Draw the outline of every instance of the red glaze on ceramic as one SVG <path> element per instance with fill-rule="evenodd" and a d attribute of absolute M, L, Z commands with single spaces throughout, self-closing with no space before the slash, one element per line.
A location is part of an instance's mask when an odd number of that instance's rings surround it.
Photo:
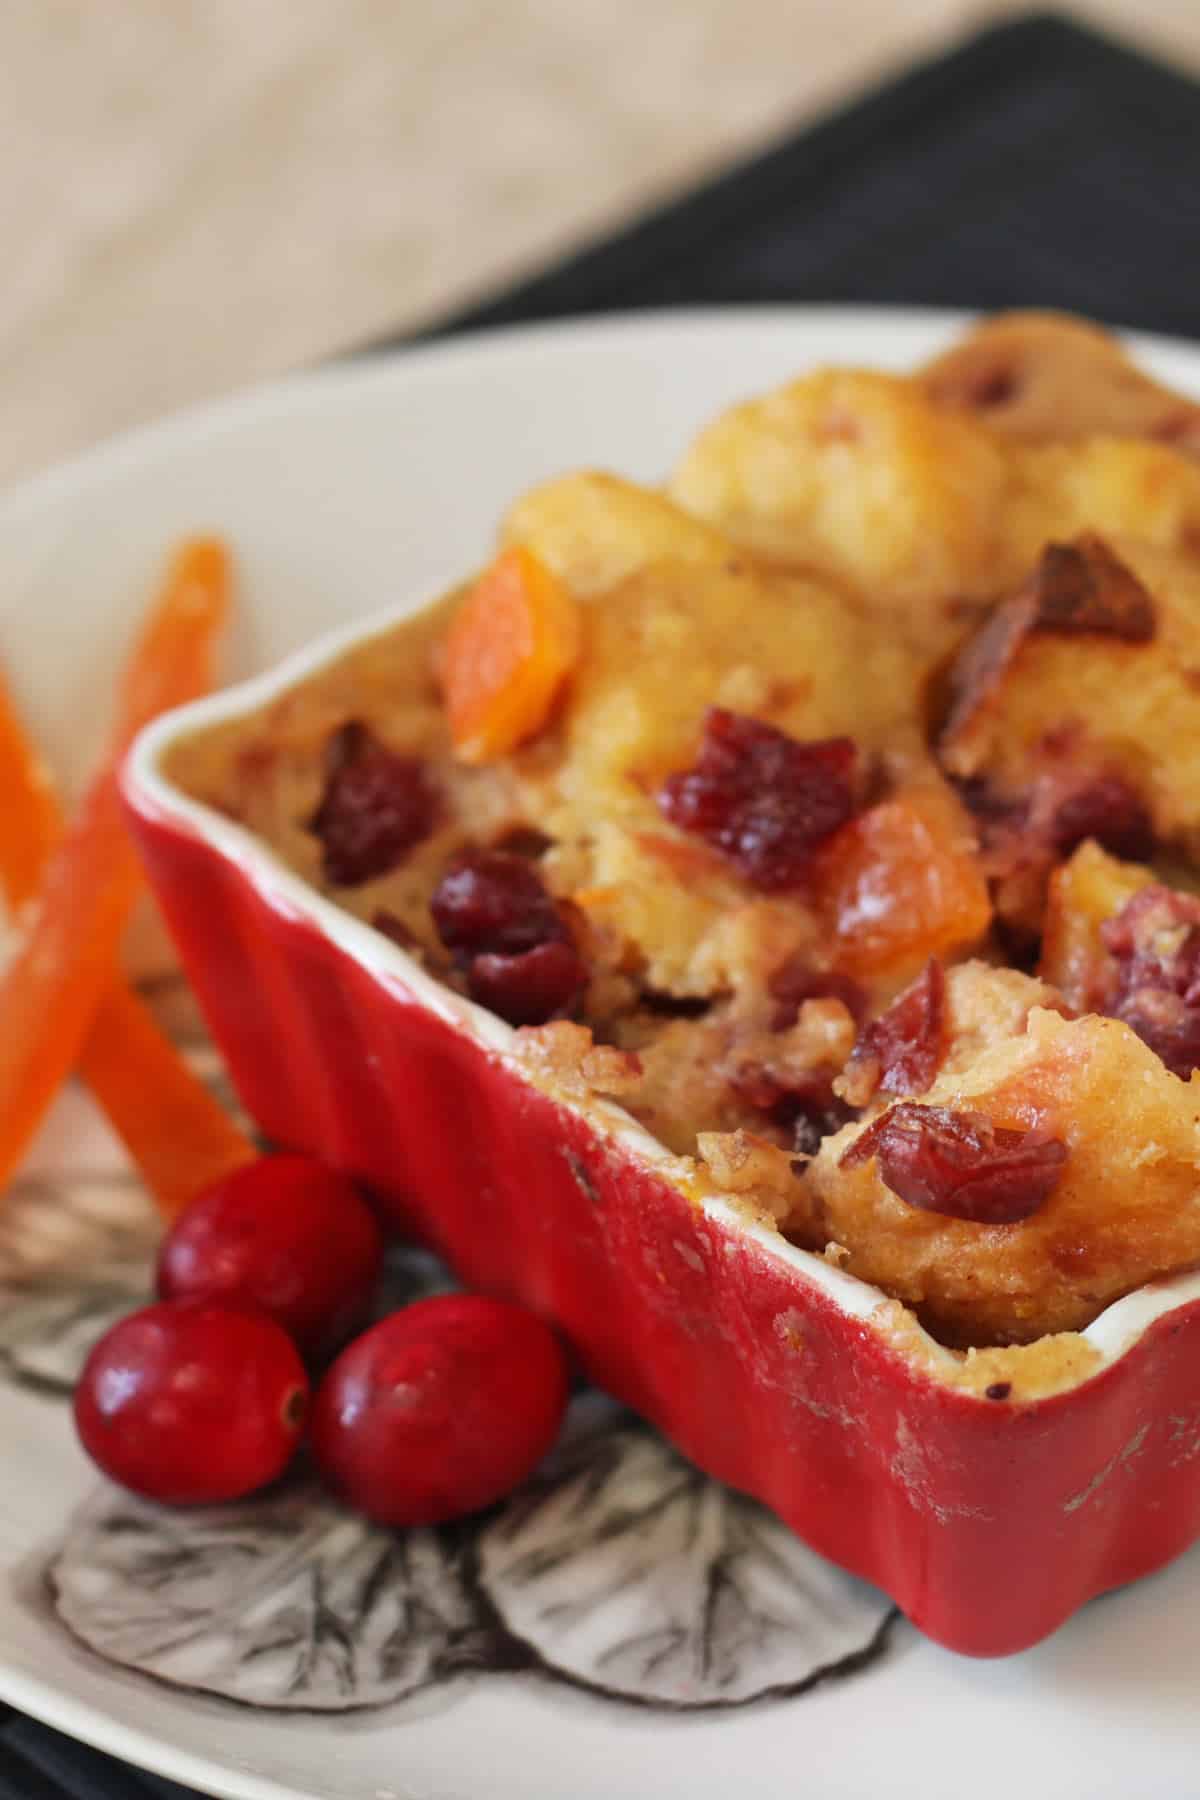
<path fill-rule="evenodd" d="M 436 984 L 400 950 L 308 889 L 238 828 L 185 798 L 157 772 L 165 744 L 199 724 L 247 710 L 288 683 L 283 679 L 188 709 L 144 734 L 125 772 L 125 797 L 152 881 L 240 1095 L 271 1139 L 342 1167 L 385 1197 L 397 1227 L 438 1249 L 474 1289 L 520 1300 L 559 1324 L 594 1380 L 646 1415 L 707 1472 L 762 1499 L 817 1550 L 882 1587 L 928 1636 L 969 1655 L 998 1656 L 1035 1644 L 1095 1594 L 1158 1568 L 1200 1536 L 1200 1280 L 1193 1276 L 1141 1290 L 1108 1310 L 1087 1333 L 1106 1356 L 1100 1372 L 1065 1394 L 1015 1406 L 960 1393 L 899 1352 L 870 1317 L 881 1294 L 743 1219 L 725 1201 L 691 1202 L 670 1179 L 671 1158 L 613 1106 L 561 1104 L 535 1087 L 514 1058 L 509 1028 Z"/>

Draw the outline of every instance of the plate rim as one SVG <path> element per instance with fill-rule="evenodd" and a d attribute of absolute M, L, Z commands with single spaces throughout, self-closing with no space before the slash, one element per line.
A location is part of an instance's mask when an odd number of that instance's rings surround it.
<path fill-rule="evenodd" d="M 426 369 L 449 370 L 538 345 L 559 354 L 659 328 L 668 331 L 735 331 L 754 324 L 773 332 L 811 320 L 847 325 L 851 331 L 900 323 L 905 329 L 955 329 L 980 316 L 983 309 L 799 302 L 634 308 L 466 330 L 444 337 L 420 338 L 379 348 L 355 347 L 312 365 L 240 383 L 218 396 L 201 399 L 108 434 L 21 477 L 0 490 L 0 529 L 10 526 L 26 510 L 43 504 L 76 485 L 118 471 L 123 464 L 171 447 L 176 440 L 233 425 L 267 406 L 302 402 L 311 395 L 421 375 Z M 1124 342 L 1200 352 L 1182 339 L 1121 332 Z"/>
<path fill-rule="evenodd" d="M 61 1735 L 138 1770 L 145 1771 L 190 1788 L 212 1800 L 326 1800 L 320 1789 L 283 1784 L 248 1771 L 228 1772 L 194 1752 L 171 1744 L 165 1739 L 121 1721 L 94 1703 L 57 1689 L 47 1681 L 0 1661 L 0 1702 Z M 103 1663 L 103 1659 L 76 1643 L 79 1654 Z"/>
<path fill-rule="evenodd" d="M 104 436 L 0 488 L 0 528 L 8 528 L 26 509 L 40 506 L 73 486 L 118 470 L 122 464 L 170 448 L 175 440 L 233 425 L 267 405 L 303 402 L 311 394 L 419 375 L 427 369 L 446 370 L 538 346 L 559 354 L 657 330 L 737 335 L 752 325 L 776 333 L 808 323 L 832 325 L 856 333 L 877 327 L 916 332 L 952 331 L 996 312 L 996 308 L 825 302 L 778 302 L 632 308 L 464 330 L 445 337 L 420 338 L 379 348 L 354 347 L 313 365 L 237 384 L 221 395 L 200 399 Z M 1095 319 L 1144 360 L 1191 362 L 1200 391 L 1200 339 L 1133 330 Z M 1063 311 L 1028 306 L 999 311 Z"/>
<path fill-rule="evenodd" d="M 751 329 L 782 334 L 811 325 L 868 339 L 876 331 L 950 335 L 989 309 L 827 303 L 644 308 L 471 330 L 450 337 L 406 343 L 381 350 L 355 349 L 317 366 L 255 381 L 113 434 L 20 479 L 0 493 L 0 530 L 19 529 L 24 519 L 186 443 L 201 442 L 250 422 L 263 413 L 386 385 L 426 380 L 532 350 L 560 357 L 654 335 L 737 339 Z M 0 1659 L 0 1701 L 73 1739 L 124 1762 L 223 1800 L 324 1800 L 321 1792 L 243 1770 L 225 1769 L 149 1730 L 130 1725 L 94 1702 L 60 1688 L 15 1663 Z M 1124 343 L 1149 363 L 1182 366 L 1200 394 L 1200 341 L 1113 328 Z"/>

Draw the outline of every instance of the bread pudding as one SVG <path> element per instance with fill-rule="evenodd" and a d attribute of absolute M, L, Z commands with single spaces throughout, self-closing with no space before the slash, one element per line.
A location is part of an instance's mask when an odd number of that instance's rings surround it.
<path fill-rule="evenodd" d="M 1149 381 L 1099 329 L 1045 315 L 993 320 L 911 377 L 826 369 L 732 410 L 701 433 L 661 491 L 593 471 L 558 478 L 518 500 L 502 524 L 495 562 L 434 609 L 374 636 L 259 709 L 174 743 L 166 771 L 182 789 L 253 831 L 312 886 L 419 958 L 432 974 L 516 1027 L 522 1056 L 617 1101 L 676 1156 L 696 1192 L 730 1193 L 775 1231 L 882 1289 L 948 1345 L 979 1350 L 1076 1332 L 1133 1287 L 1200 1262 L 1200 477 L 1198 409 Z"/>

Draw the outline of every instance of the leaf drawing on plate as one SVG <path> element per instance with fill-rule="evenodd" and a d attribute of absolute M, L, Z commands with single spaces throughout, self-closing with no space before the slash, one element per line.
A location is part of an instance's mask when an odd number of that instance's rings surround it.
<path fill-rule="evenodd" d="M 681 1708 L 739 1704 L 769 1694 L 789 1694 L 864 1665 L 882 1650 L 893 1611 L 886 1599 L 810 1552 L 763 1508 L 707 1479 L 603 1396 L 587 1392 L 575 1402 L 565 1441 L 525 1490 L 501 1508 L 455 1527 L 392 1533 L 356 1517 L 308 1479 L 234 1506 L 173 1511 L 106 1487 L 78 1514 L 47 1572 L 58 1615 L 97 1654 L 158 1679 L 258 1707 L 335 1712 L 394 1702 L 463 1673 L 532 1669 L 618 1698 Z"/>
<path fill-rule="evenodd" d="M 0 1239 L 0 1374 L 56 1392 L 68 1393 L 91 1346 L 115 1320 L 148 1297 L 159 1224 L 137 1180 L 119 1169 L 23 1175 L 6 1196 Z"/>
<path fill-rule="evenodd" d="M 0 1374 L 59 1393 L 70 1389 L 91 1346 L 115 1319 L 149 1297 L 162 1221 L 125 1152 L 83 1086 L 72 1081 L 61 1091 L 0 1211 Z"/>
<path fill-rule="evenodd" d="M 646 1428 L 590 1395 L 575 1411 L 583 1416 L 538 1477 L 481 1530 L 477 1543 L 478 1579 L 507 1628 L 532 1647 L 549 1668 L 575 1681 L 632 1699 L 688 1707 L 737 1704 L 771 1693 L 797 1692 L 825 1677 L 854 1669 L 882 1650 L 894 1610 L 886 1598 L 815 1554 L 760 1505 L 704 1476 Z"/>
<path fill-rule="evenodd" d="M 496 1654 L 462 1579 L 460 1550 L 452 1538 L 429 1529 L 394 1534 L 353 1515 L 306 1481 L 255 1501 L 216 1508 L 172 1512 L 108 1487 L 83 1510 L 47 1572 L 59 1615 L 74 1634 L 99 1654 L 173 1684 L 271 1708 L 339 1711 L 401 1699 L 484 1660 L 511 1660 Z"/>
<path fill-rule="evenodd" d="M 85 1090 L 71 1083 L 60 1097 L 26 1171 L 10 1187 L 0 1219 L 0 1374 L 51 1393 L 69 1393 L 93 1344 L 120 1317 L 151 1297 L 154 1260 L 162 1228 L 159 1215 L 126 1155 Z M 241 1112 L 218 1053 L 204 1034 L 194 1000 L 179 975 L 170 975 L 143 989 L 164 1027 L 186 1053 L 190 1065 L 245 1126 L 249 1123 Z M 379 1316 L 426 1294 L 447 1291 L 456 1284 L 443 1265 L 430 1253 L 399 1245 L 389 1252 L 376 1312 Z"/>
<path fill-rule="evenodd" d="M 0 1287 L 0 1369 L 20 1382 L 65 1395 L 69 1393 L 90 1350 L 107 1329 L 145 1297 L 144 1292 L 115 1285 L 96 1284 L 59 1291 L 50 1286 L 25 1289 Z"/>
<path fill-rule="evenodd" d="M 863 1664 L 882 1649 L 892 1609 L 880 1596 L 825 1563 L 759 1506 L 707 1479 L 614 1405 L 593 1392 L 577 1399 L 562 1445 L 523 1492 L 498 1511 L 451 1529 L 390 1533 L 353 1516 L 310 1482 L 225 1508 L 171 1512 L 107 1488 L 80 1514 L 48 1571 L 59 1615 L 98 1654 L 159 1679 L 260 1707 L 334 1712 L 397 1701 L 462 1672 L 528 1667 L 624 1699 L 681 1707 L 732 1705 L 772 1693 L 792 1693 Z M 68 1091 L 33 1167 L 14 1186 L 0 1224 L 0 1372 L 66 1394 L 91 1346 L 113 1320 L 148 1297 L 159 1227 L 153 1206 L 81 1091 Z M 442 1263 L 422 1250 L 397 1245 L 389 1254 L 379 1314 L 455 1285 Z"/>

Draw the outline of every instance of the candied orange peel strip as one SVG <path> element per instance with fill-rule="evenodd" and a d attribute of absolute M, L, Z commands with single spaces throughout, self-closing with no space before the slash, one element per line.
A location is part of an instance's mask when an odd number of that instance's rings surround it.
<path fill-rule="evenodd" d="M 49 857 L 60 836 L 62 825 L 60 804 L 48 766 L 24 731 L 6 683 L 0 677 L 0 881 L 11 912 L 19 915 L 36 895 Z"/>
<path fill-rule="evenodd" d="M 165 1217 L 174 1218 L 199 1191 L 258 1156 L 254 1146 L 191 1069 L 159 1027 L 149 1007 L 125 986 L 118 984 L 104 996 L 82 1050 L 78 1070 L 132 1156 Z"/>
<path fill-rule="evenodd" d="M 103 999 L 83 1048 L 78 1068 L 133 1157 L 163 1212 L 172 1217 L 195 1192 L 257 1155 L 254 1146 L 189 1067 L 156 1022 L 150 1008 L 119 980 Z M 58 796 L 47 767 L 23 729 L 4 683 L 0 680 L 0 884 L 14 913 L 32 901 L 63 824 Z"/>
<path fill-rule="evenodd" d="M 104 1066 L 125 1054 L 111 1020 L 145 1053 L 157 1028 L 149 1018 L 131 1023 L 132 996 L 112 998 L 120 940 L 141 887 L 141 870 L 124 825 L 118 788 L 119 765 L 134 735 L 158 712 L 201 694 L 210 683 L 213 645 L 228 612 L 229 574 L 227 553 L 214 539 L 185 542 L 173 559 L 165 585 L 134 649 L 119 690 L 118 717 L 109 751 L 89 786 L 78 813 L 54 847 L 42 851 L 42 876 L 26 934 L 0 980 L 0 1185 L 7 1181 L 60 1085 L 87 1048 L 93 1074 L 99 1067 L 112 1094 L 118 1086 Z M 4 852 L 4 884 L 11 897 L 28 889 L 39 831 L 46 830 L 46 815 L 34 809 L 58 803 L 35 792 L 46 779 L 35 753 L 24 743 L 10 706 L 3 781 L 9 796 L 25 790 L 28 801 L 3 818 L 6 843 L 10 816 L 23 814 L 14 836 L 17 849 Z M 140 1163 L 160 1169 L 164 1143 L 150 1144 L 136 1125 L 131 1146 Z M 165 1058 L 176 1055 L 163 1039 L 152 1063 L 163 1094 Z M 227 1168 L 232 1127 L 226 1119 L 214 1160 Z M 220 1108 L 205 1094 L 199 1138 L 203 1140 Z M 123 1103 L 117 1129 L 125 1135 L 133 1114 Z M 177 1103 L 183 1090 L 175 1079 L 170 1092 Z M 99 1047 L 88 1036 L 103 1025 Z"/>
<path fill-rule="evenodd" d="M 563 683 L 578 659 L 580 636 L 578 605 L 568 589 L 528 548 L 519 545 L 505 551 L 486 570 L 460 604 L 445 641 L 442 676 L 448 720 L 456 756 L 465 763 L 478 764 L 498 758 L 534 736 L 547 721 Z"/>

